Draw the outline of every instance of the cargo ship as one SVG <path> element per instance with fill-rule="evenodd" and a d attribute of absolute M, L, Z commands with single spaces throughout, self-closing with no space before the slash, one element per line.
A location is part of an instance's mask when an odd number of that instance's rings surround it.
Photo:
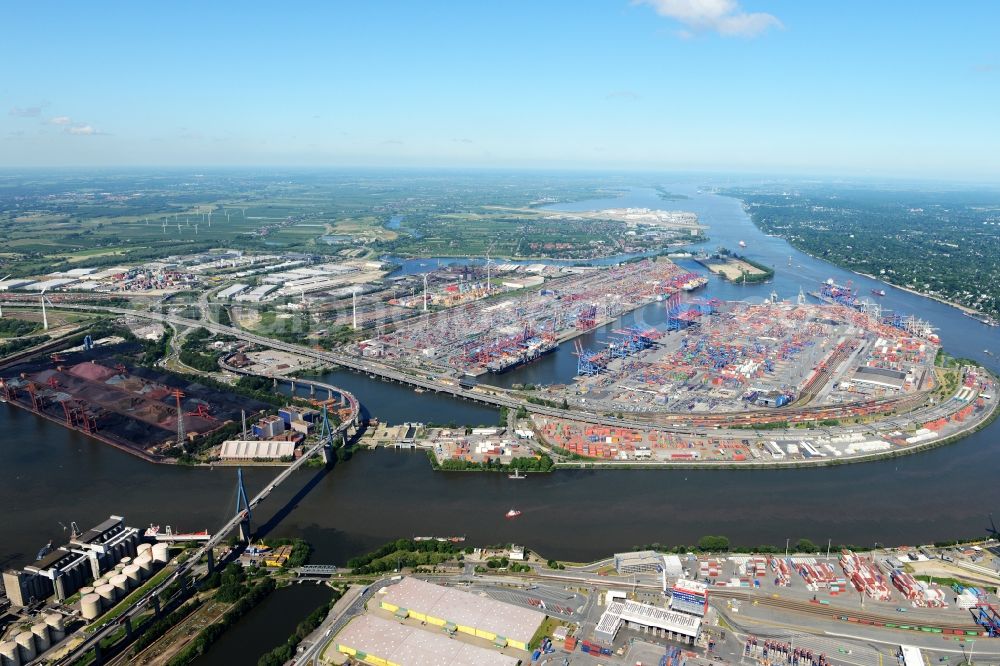
<path fill-rule="evenodd" d="M 533 337 L 521 343 L 516 351 L 503 354 L 492 359 L 487 363 L 486 368 L 490 373 L 499 374 L 533 361 L 556 350 L 559 346 L 557 341 L 539 337 Z"/>
<path fill-rule="evenodd" d="M 972 312 L 963 312 L 963 314 L 987 326 L 994 327 L 1000 326 L 1000 322 L 988 315 Z"/>
<path fill-rule="evenodd" d="M 415 536 L 412 540 L 417 542 L 428 541 L 459 543 L 464 542 L 467 538 L 464 536 L 436 537 L 437 536 Z"/>
<path fill-rule="evenodd" d="M 855 292 L 848 286 L 838 285 L 832 278 L 821 284 L 819 291 L 815 291 L 809 292 L 809 295 L 825 303 L 845 305 L 849 307 L 858 308 L 858 300 Z"/>
<path fill-rule="evenodd" d="M 886 295 L 886 291 L 883 289 L 878 289 L 874 288 L 870 290 L 873 295 L 881 297 Z"/>
<path fill-rule="evenodd" d="M 685 291 L 692 291 L 706 285 L 709 281 L 707 277 L 699 276 L 689 280 L 681 285 L 680 288 Z"/>
<path fill-rule="evenodd" d="M 821 285 L 820 291 L 809 292 L 809 295 L 825 303 L 843 305 L 859 311 L 872 312 L 869 308 L 875 305 L 870 302 L 858 299 L 857 292 L 851 289 L 850 281 L 846 287 L 835 283 L 833 279 L 829 279 Z M 917 337 L 923 338 L 935 344 L 940 342 L 939 336 L 935 334 L 932 326 L 927 322 L 916 317 L 903 315 L 884 309 L 879 309 L 881 316 L 880 323 L 897 328 Z"/>

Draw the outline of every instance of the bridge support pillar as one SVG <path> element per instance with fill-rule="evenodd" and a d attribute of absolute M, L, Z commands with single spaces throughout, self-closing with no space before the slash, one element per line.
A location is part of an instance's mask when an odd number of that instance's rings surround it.
<path fill-rule="evenodd" d="M 160 604 L 159 595 L 153 595 L 152 599 L 152 603 L 154 610 L 154 617 L 159 617 L 161 613 L 161 608 Z"/>
<path fill-rule="evenodd" d="M 329 400 L 333 400 L 333 393 L 332 389 L 327 389 L 327 399 Z"/>
<path fill-rule="evenodd" d="M 249 520 L 245 520 L 240 522 L 239 527 L 239 534 L 240 540 L 249 544 L 251 541 L 251 531 L 250 524 Z"/>
<path fill-rule="evenodd" d="M 272 377 L 273 383 L 273 387 L 275 387 L 275 389 L 278 385 L 278 380 L 275 376 L 273 379 Z"/>
<path fill-rule="evenodd" d="M 98 665 L 104 663 L 104 657 L 102 648 L 100 642 L 97 642 L 94 647 L 94 655 L 95 657 L 92 664 Z"/>
<path fill-rule="evenodd" d="M 347 402 L 346 396 L 343 394 L 341 394 L 340 405 L 342 406 L 346 406 Z"/>
<path fill-rule="evenodd" d="M 133 633 L 133 628 L 131 620 L 131 617 L 126 617 L 125 621 L 125 625 L 126 635 L 130 641 Z"/>
<path fill-rule="evenodd" d="M 291 390 L 293 396 L 296 390 L 296 384 L 294 380 L 290 380 Z"/>
<path fill-rule="evenodd" d="M 214 552 L 214 548 L 210 548 L 207 552 L 207 573 L 211 574 L 215 570 Z"/>

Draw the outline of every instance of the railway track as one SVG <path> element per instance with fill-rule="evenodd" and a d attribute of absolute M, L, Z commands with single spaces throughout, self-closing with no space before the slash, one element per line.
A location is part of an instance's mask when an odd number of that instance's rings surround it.
<path fill-rule="evenodd" d="M 740 600 L 779 609 L 802 613 L 858 624 L 890 629 L 922 631 L 926 633 L 935 633 L 957 635 L 984 636 L 982 629 L 970 619 L 967 623 L 943 622 L 936 620 L 916 617 L 909 619 L 895 615 L 888 615 L 856 609 L 849 609 L 822 603 L 771 596 L 755 596 L 745 591 L 735 591 L 723 589 L 710 591 L 710 597 Z"/>

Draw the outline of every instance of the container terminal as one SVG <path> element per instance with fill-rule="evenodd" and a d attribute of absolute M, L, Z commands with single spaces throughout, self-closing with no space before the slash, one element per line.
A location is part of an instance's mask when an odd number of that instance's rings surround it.
<path fill-rule="evenodd" d="M 398 363 L 416 363 L 439 372 L 473 376 L 506 371 L 553 351 L 562 342 L 607 323 L 632 310 L 683 291 L 690 291 L 706 284 L 706 279 L 681 268 L 663 257 L 604 269 L 582 269 L 547 280 L 544 288 L 516 291 L 497 298 L 487 290 L 484 297 L 447 310 L 422 315 L 359 344 L 355 351 L 358 355 Z"/>

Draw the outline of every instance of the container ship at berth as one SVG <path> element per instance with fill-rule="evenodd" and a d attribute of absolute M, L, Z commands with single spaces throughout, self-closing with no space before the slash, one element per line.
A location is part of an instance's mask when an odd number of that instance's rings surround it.
<path fill-rule="evenodd" d="M 882 323 L 905 331 L 914 336 L 923 338 L 935 344 L 939 343 L 940 340 L 930 323 L 916 317 L 903 315 L 884 308 L 877 303 L 857 298 L 857 291 L 853 289 L 850 282 L 845 286 L 837 284 L 831 278 L 823 283 L 818 291 L 809 292 L 809 295 L 825 303 L 843 305 L 868 314 L 876 318 Z"/>
<path fill-rule="evenodd" d="M 486 368 L 490 373 L 498 374 L 536 360 L 541 357 L 554 351 L 559 347 L 558 342 L 544 337 L 532 337 L 519 344 L 517 348 L 496 356 L 487 363 Z"/>

